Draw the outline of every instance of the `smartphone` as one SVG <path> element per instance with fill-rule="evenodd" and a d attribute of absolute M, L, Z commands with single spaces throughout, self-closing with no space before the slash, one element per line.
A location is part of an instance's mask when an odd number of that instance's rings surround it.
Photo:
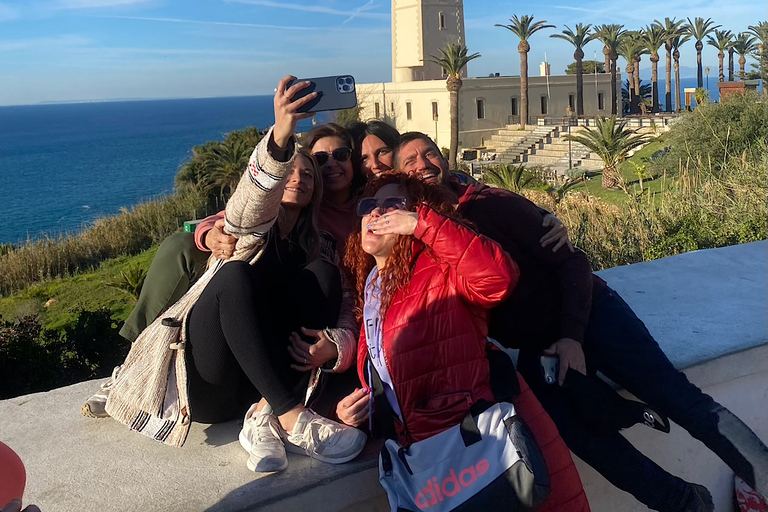
<path fill-rule="evenodd" d="M 350 75 L 321 77 L 298 79 L 287 84 L 287 88 L 298 82 L 309 81 L 311 85 L 299 91 L 293 98 L 293 102 L 313 92 L 319 93 L 316 98 L 301 107 L 298 111 L 303 113 L 346 109 L 356 107 L 357 101 L 354 78 Z"/>
<path fill-rule="evenodd" d="M 553 384 L 557 382 L 559 370 L 559 357 L 555 356 L 541 356 L 540 360 L 541 364 L 541 369 L 544 380 L 547 384 Z"/>

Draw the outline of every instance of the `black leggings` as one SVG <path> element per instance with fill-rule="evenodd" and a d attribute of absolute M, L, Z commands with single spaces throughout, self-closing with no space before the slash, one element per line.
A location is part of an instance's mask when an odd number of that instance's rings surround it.
<path fill-rule="evenodd" d="M 249 405 L 263 396 L 279 416 L 303 402 L 310 372 L 300 372 L 289 368 L 293 361 L 287 350 L 290 332 L 300 333 L 300 327 L 319 329 L 335 325 L 340 311 L 341 295 L 340 273 L 336 266 L 323 260 L 316 260 L 302 268 L 291 271 L 272 258 L 264 258 L 251 265 L 240 261 L 226 263 L 211 280 L 191 312 L 188 324 L 188 345 L 187 352 L 190 409 L 194 422 L 218 423 L 239 417 Z"/>

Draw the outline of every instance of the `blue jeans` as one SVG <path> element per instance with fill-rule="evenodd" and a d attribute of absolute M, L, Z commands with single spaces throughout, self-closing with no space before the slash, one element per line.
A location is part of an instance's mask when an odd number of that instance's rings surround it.
<path fill-rule="evenodd" d="M 759 491 L 765 494 L 768 481 L 768 449 L 744 423 L 690 382 L 683 373 L 675 369 L 642 322 L 615 291 L 607 287 L 593 304 L 584 342 L 584 349 L 588 373 L 591 377 L 598 371 L 684 428 L 721 458 L 734 472 Z M 575 454 L 599 472 L 615 486 L 631 494 L 651 509 L 665 511 L 679 510 L 686 497 L 687 483 L 668 473 L 640 452 L 618 432 L 594 433 L 579 417 L 567 402 L 559 387 L 545 385 L 539 369 L 538 355 L 520 350 L 519 369 L 557 426 L 566 443 Z"/>

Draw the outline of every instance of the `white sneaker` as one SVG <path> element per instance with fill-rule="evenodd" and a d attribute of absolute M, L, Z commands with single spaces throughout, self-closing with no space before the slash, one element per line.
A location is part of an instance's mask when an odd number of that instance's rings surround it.
<path fill-rule="evenodd" d="M 81 414 L 86 417 L 99 418 L 109 417 L 109 415 L 105 409 L 106 403 L 115 380 L 120 372 L 121 366 L 114 367 L 114 369 L 111 377 L 100 386 L 100 390 L 89 398 L 86 401 L 81 407 Z"/>
<path fill-rule="evenodd" d="M 300 414 L 292 432 L 284 437 L 286 451 L 304 454 L 324 462 L 336 464 L 347 462 L 355 458 L 362 450 L 366 441 L 366 435 L 358 429 L 335 422 L 319 415 L 308 409 Z"/>
<path fill-rule="evenodd" d="M 288 464 L 285 447 L 280 434 L 281 428 L 277 419 L 272 412 L 271 406 L 267 405 L 256 414 L 256 404 L 253 404 L 246 414 L 243 427 L 239 435 L 240 444 L 250 454 L 247 463 L 248 469 L 255 472 L 273 472 L 285 470 Z"/>

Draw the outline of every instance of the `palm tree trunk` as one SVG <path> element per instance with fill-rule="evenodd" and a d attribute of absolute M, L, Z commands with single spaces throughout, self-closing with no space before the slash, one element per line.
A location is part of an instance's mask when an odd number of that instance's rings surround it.
<path fill-rule="evenodd" d="M 724 54 L 723 50 L 718 53 L 719 64 L 718 73 L 719 82 L 724 82 Z"/>
<path fill-rule="evenodd" d="M 457 169 L 458 137 L 458 88 L 455 90 L 450 90 L 449 97 L 450 95 L 450 121 L 451 125 L 450 130 L 450 141 L 449 164 L 451 169 Z"/>
<path fill-rule="evenodd" d="M 608 45 L 604 46 L 603 51 L 605 59 L 604 72 L 606 73 L 610 73 L 611 64 L 611 60 L 610 51 L 609 47 L 607 46 Z"/>
<path fill-rule="evenodd" d="M 680 73 L 679 70 L 679 58 L 675 58 L 674 62 L 675 80 L 675 108 L 678 112 L 682 110 L 681 97 Z"/>
<path fill-rule="evenodd" d="M 520 51 L 520 79 L 521 101 L 521 112 L 520 125 L 524 129 L 528 122 L 529 110 L 528 87 L 528 76 L 527 51 Z"/>
<path fill-rule="evenodd" d="M 670 43 L 665 43 L 666 55 L 666 72 L 665 95 L 665 108 L 666 112 L 672 112 L 672 93 L 671 84 L 672 62 L 672 47 Z"/>
<path fill-rule="evenodd" d="M 660 111 L 659 104 L 658 76 L 658 65 L 659 57 L 657 53 L 653 53 L 650 59 L 652 63 L 652 113 L 657 113 Z"/>
<path fill-rule="evenodd" d="M 738 61 L 739 63 L 739 77 L 741 81 L 745 81 L 745 69 L 746 59 L 745 55 L 741 55 Z"/>
<path fill-rule="evenodd" d="M 729 54 L 728 67 L 729 72 L 728 81 L 733 81 L 734 69 L 734 55 L 735 51 L 733 47 L 730 47 L 728 51 Z"/>
<path fill-rule="evenodd" d="M 636 57 L 633 62 L 634 70 L 634 83 L 635 93 L 637 104 L 638 113 L 643 114 L 645 108 L 641 94 L 640 87 L 640 58 Z"/>
<path fill-rule="evenodd" d="M 584 97 L 583 74 L 583 62 L 584 52 L 578 48 L 574 53 L 574 57 L 576 62 L 576 86 L 577 90 L 576 105 L 576 112 L 577 116 L 584 116 Z"/>
<path fill-rule="evenodd" d="M 703 75 L 702 58 L 702 54 L 703 44 L 701 41 L 697 41 L 695 46 L 697 51 L 697 87 L 702 89 L 703 85 Z"/>
<path fill-rule="evenodd" d="M 613 189 L 618 187 L 618 180 L 616 174 L 616 170 L 610 167 L 606 166 L 603 169 L 601 184 L 603 189 Z"/>
<path fill-rule="evenodd" d="M 627 73 L 628 79 L 629 108 L 629 114 L 635 114 L 636 112 L 637 99 L 635 95 L 634 82 L 634 64 L 628 64 L 625 69 Z"/>
<path fill-rule="evenodd" d="M 611 75 L 611 111 L 612 115 L 618 115 L 618 93 L 616 81 L 617 77 L 617 63 L 618 55 L 612 53 L 610 57 L 610 65 L 609 67 Z"/>

